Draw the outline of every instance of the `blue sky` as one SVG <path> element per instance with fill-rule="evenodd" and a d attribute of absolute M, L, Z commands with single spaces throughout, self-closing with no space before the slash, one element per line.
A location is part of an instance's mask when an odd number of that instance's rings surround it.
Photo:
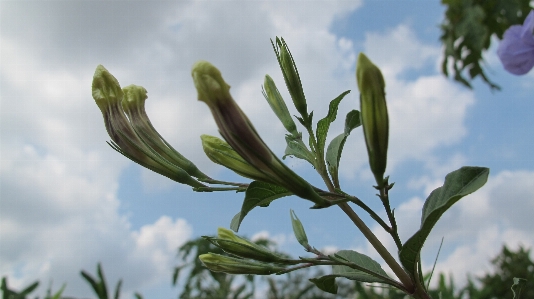
<path fill-rule="evenodd" d="M 174 298 L 179 291 L 170 287 L 171 269 L 181 262 L 175 258 L 176 248 L 191 238 L 215 233 L 218 226 L 228 227 L 233 215 L 239 211 L 244 195 L 232 193 L 197 193 L 137 166 L 108 147 L 102 117 L 90 94 L 90 86 L 95 67 L 102 63 L 123 85 L 138 84 L 148 89 L 147 111 L 157 130 L 183 154 L 213 177 L 240 180 L 236 175 L 210 163 L 202 151 L 199 135 L 218 133 L 207 107 L 198 101 L 189 70 L 196 60 L 209 60 L 221 70 L 235 98 L 273 151 L 281 156 L 284 149 L 284 130 L 261 95 L 261 84 L 266 73 L 272 76 L 285 99 L 289 100 L 269 39 L 284 36 L 299 68 L 310 111 L 314 109 L 317 120 L 325 114 L 329 101 L 347 89 L 353 90 L 342 103 L 328 140 L 341 132 L 345 113 L 359 107 L 354 71 L 357 54 L 364 51 L 384 72 L 391 123 L 387 173 L 396 184 L 391 193 L 392 206 L 396 208 L 401 237 L 405 241 L 419 226 L 421 206 L 429 192 L 442 184 L 446 174 L 466 164 L 491 168 L 490 179 L 484 188 L 459 202 L 438 223 L 422 251 L 425 268 L 430 268 L 442 237 L 446 240 L 436 270 L 451 273 L 460 284 L 465 281 L 467 272 L 476 274 L 490 269 L 489 259 L 498 253 L 504 243 L 512 247 L 534 245 L 531 216 L 534 211 L 534 162 L 531 157 L 533 117 L 534 71 L 520 77 L 505 73 L 495 53 L 498 39 L 485 56 L 490 76 L 503 90 L 495 93 L 477 79 L 472 91 L 444 77 L 439 71 L 442 57 L 439 26 L 445 9 L 436 1 L 215 1 L 1 1 L 0 147 L 2 154 L 0 172 L 0 276 L 8 275 L 12 285 L 19 288 L 39 278 L 45 286 L 52 278 L 57 289 L 64 282 L 68 283 L 65 294 L 86 297 L 93 296 L 78 274 L 81 268 L 92 272 L 100 260 L 110 283 L 123 277 L 125 296 L 139 290 L 147 298 Z M 382 261 L 339 209 L 309 210 L 310 203 L 294 197 L 274 201 L 269 208 L 253 210 L 244 221 L 239 232 L 249 237 L 268 236 L 278 241 L 280 249 L 296 256 L 304 253 L 292 235 L 288 209 L 294 209 L 305 226 L 311 245 L 328 250 L 353 249 Z M 374 192 L 361 130 L 355 130 L 348 139 L 341 162 L 341 184 L 344 190 L 365 200 L 367 204 L 381 212 L 381 206 Z M 287 164 L 318 187 L 322 184 L 310 165 L 288 157 Z M 394 253 L 394 243 L 360 211 L 372 229 Z"/>

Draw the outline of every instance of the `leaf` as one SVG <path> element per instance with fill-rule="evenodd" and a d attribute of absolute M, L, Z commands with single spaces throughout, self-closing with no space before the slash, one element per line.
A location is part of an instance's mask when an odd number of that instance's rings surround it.
<path fill-rule="evenodd" d="M 331 101 L 329 105 L 329 109 L 328 113 L 326 117 L 318 121 L 317 126 L 316 133 L 317 143 L 318 145 L 317 152 L 321 153 L 320 157 L 323 157 L 325 144 L 328 132 L 330 125 L 336 118 L 339 104 L 346 94 L 350 93 L 350 90 L 347 90 Z"/>
<path fill-rule="evenodd" d="M 425 241 L 433 227 L 446 210 L 463 197 L 477 190 L 486 183 L 489 173 L 489 169 L 482 167 L 463 167 L 448 174 L 445 179 L 444 185 L 434 190 L 427 199 L 423 207 L 421 225 L 420 229 L 409 239 L 404 244 L 399 254 L 401 262 L 407 271 L 413 275 L 416 273 L 415 268 L 419 259 L 419 255 Z"/>
<path fill-rule="evenodd" d="M 308 243 L 307 235 L 306 234 L 304 228 L 302 224 L 296 215 L 293 210 L 290 210 L 290 213 L 292 224 L 294 234 L 298 242 L 306 249 L 310 248 L 310 246 Z"/>
<path fill-rule="evenodd" d="M 64 285 L 49 299 L 59 299 L 63 298 L 61 296 L 66 287 L 66 284 L 62 284 Z"/>
<path fill-rule="evenodd" d="M 357 110 L 352 110 L 346 116 L 344 133 L 340 134 L 331 141 L 327 149 L 326 154 L 326 161 L 329 172 L 334 182 L 334 186 L 339 186 L 339 179 L 338 175 L 339 167 L 339 163 L 344 145 L 348 136 L 349 136 L 352 130 L 361 125 L 360 112 Z"/>
<path fill-rule="evenodd" d="M 38 287 L 39 283 L 37 280 L 36 282 L 35 282 L 21 291 L 20 294 L 17 294 L 21 297 L 19 298 L 25 298 L 26 296 L 32 292 Z"/>
<path fill-rule="evenodd" d="M 315 158 L 313 154 L 308 149 L 300 137 L 296 138 L 291 135 L 286 135 L 286 139 L 287 145 L 283 159 L 284 159 L 288 156 L 292 156 L 308 161 L 315 169 Z"/>
<path fill-rule="evenodd" d="M 348 266 L 338 265 L 332 266 L 332 275 L 339 277 L 344 277 L 353 280 L 364 282 L 377 282 L 389 284 L 394 282 L 386 273 L 376 261 L 365 255 L 351 250 L 342 250 L 333 255 L 334 259 L 338 259 L 349 262 L 355 266 L 362 268 L 360 269 L 355 269 Z"/>
<path fill-rule="evenodd" d="M 336 283 L 335 282 L 335 277 L 328 275 L 327 276 L 323 276 L 318 278 L 312 278 L 308 280 L 315 284 L 318 288 L 326 292 L 333 294 L 337 294 L 338 287 Z"/>
<path fill-rule="evenodd" d="M 526 279 L 514 277 L 513 279 L 514 283 L 511 288 L 512 291 L 514 295 L 513 299 L 520 299 L 522 289 L 526 284 L 527 280 Z"/>
<path fill-rule="evenodd" d="M 271 202 L 279 198 L 292 195 L 292 193 L 288 191 L 284 188 L 279 186 L 263 182 L 257 181 L 253 181 L 246 190 L 245 194 L 245 198 L 240 212 L 234 216 L 229 227 L 236 232 L 237 232 L 242 221 L 247 214 L 254 208 L 259 206 L 263 207 L 267 207 Z"/>

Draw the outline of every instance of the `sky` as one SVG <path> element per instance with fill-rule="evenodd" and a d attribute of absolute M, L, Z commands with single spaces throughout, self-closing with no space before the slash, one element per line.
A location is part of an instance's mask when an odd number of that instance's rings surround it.
<path fill-rule="evenodd" d="M 328 141 L 342 132 L 345 113 L 360 106 L 355 78 L 355 66 L 357 54 L 363 51 L 384 73 L 390 121 L 390 142 L 387 173 L 395 184 L 390 194 L 402 241 L 410 237 L 419 226 L 422 204 L 431 191 L 442 185 L 446 174 L 465 165 L 490 167 L 491 173 L 486 186 L 458 202 L 440 219 L 423 248 L 423 268 L 430 270 L 443 237 L 444 241 L 435 271 L 450 274 L 460 284 L 465 283 L 468 273 L 475 276 L 492 269 L 489 260 L 499 253 L 503 245 L 533 247 L 534 163 L 532 156 L 534 117 L 534 71 L 519 77 L 505 72 L 496 55 L 497 38 L 484 56 L 490 78 L 503 88 L 497 92 L 475 79 L 473 91 L 441 75 L 442 48 L 438 38 L 445 8 L 436 1 L 44 1 L 0 1 L 0 276 L 7 276 L 12 287 L 21 288 L 38 279 L 42 283 L 37 293 L 42 296 L 50 281 L 55 289 L 66 283 L 65 295 L 88 298 L 94 295 L 78 273 L 83 270 L 94 274 L 100 261 L 110 285 L 123 278 L 123 299 L 138 291 L 148 298 L 175 298 L 180 289 L 171 286 L 172 269 L 184 262 L 176 258 L 176 249 L 186 241 L 204 235 L 214 235 L 218 227 L 228 227 L 232 218 L 241 208 L 243 193 L 197 193 L 131 162 L 110 148 L 100 111 L 91 96 L 91 83 L 96 65 L 103 64 L 123 85 L 136 84 L 148 89 L 147 112 L 157 131 L 179 151 L 213 178 L 246 181 L 205 158 L 199 138 L 201 134 L 219 135 L 207 106 L 198 100 L 189 70 L 197 60 L 208 60 L 220 69 L 234 97 L 273 152 L 282 157 L 285 148 L 284 129 L 260 93 L 265 74 L 270 74 L 287 102 L 291 101 L 269 40 L 281 35 L 289 45 L 300 73 L 309 108 L 318 119 L 324 117 L 329 102 L 345 90 L 353 90 L 340 104 L 337 121 L 332 125 Z M 289 210 L 293 209 L 304 225 L 311 245 L 326 251 L 350 249 L 369 255 L 387 268 L 349 219 L 336 207 L 310 211 L 311 204 L 294 196 L 275 201 L 267 208 L 254 209 L 243 221 L 239 233 L 250 238 L 269 237 L 276 241 L 280 249 L 295 256 L 306 255 L 292 234 Z M 340 174 L 342 190 L 357 196 L 385 216 L 374 189 L 361 129 L 355 130 L 348 139 L 341 161 Z M 286 158 L 287 165 L 315 185 L 324 187 L 311 166 L 294 158 Z M 390 251 L 396 252 L 394 242 L 362 210 L 354 207 Z"/>

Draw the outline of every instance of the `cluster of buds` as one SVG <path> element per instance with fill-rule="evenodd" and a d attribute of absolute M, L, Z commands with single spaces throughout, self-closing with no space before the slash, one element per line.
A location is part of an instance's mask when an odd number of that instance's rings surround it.
<path fill-rule="evenodd" d="M 309 183 L 291 170 L 279 159 L 273 153 L 261 138 L 247 117 L 231 96 L 229 91 L 230 87 L 224 80 L 219 70 L 207 61 L 199 61 L 193 66 L 192 75 L 198 94 L 198 100 L 206 103 L 210 109 L 221 134 L 225 140 L 238 155 L 261 175 L 252 178 L 269 183 L 273 183 L 282 187 L 300 197 L 314 202 L 316 208 L 330 206 L 330 202 L 319 195 Z M 220 160 L 218 162 L 231 169 L 237 169 L 244 164 L 234 160 L 229 163 Z"/>
<path fill-rule="evenodd" d="M 203 173 L 190 161 L 184 157 L 168 144 L 154 128 L 147 115 L 144 106 L 147 95 L 146 89 L 140 86 L 131 85 L 121 89 L 117 79 L 112 75 L 100 64 L 94 74 L 92 86 L 92 95 L 96 103 L 102 112 L 106 129 L 112 140 L 110 144 L 114 149 L 135 162 L 153 171 L 180 183 L 189 185 L 196 188 L 205 186 L 194 178 L 203 179 L 209 178 Z"/>
<path fill-rule="evenodd" d="M 223 228 L 218 228 L 218 238 L 208 237 L 204 236 L 204 238 L 216 246 L 224 250 L 225 252 L 234 256 L 232 257 L 211 253 L 200 255 L 199 257 L 203 264 L 212 271 L 217 272 L 223 272 L 231 274 L 250 274 L 267 275 L 279 272 L 285 270 L 285 268 L 277 265 L 285 265 L 294 264 L 295 262 L 286 258 L 286 257 L 271 251 L 267 248 L 254 243 L 244 238 L 237 236 L 230 230 Z"/>
<path fill-rule="evenodd" d="M 356 73 L 357 82 L 360 92 L 361 118 L 369 159 L 370 166 L 379 188 L 388 182 L 384 179 L 384 175 L 387 163 L 387 155 L 389 132 L 389 121 L 385 95 L 385 81 L 379 68 L 375 65 L 361 52 L 358 58 Z"/>

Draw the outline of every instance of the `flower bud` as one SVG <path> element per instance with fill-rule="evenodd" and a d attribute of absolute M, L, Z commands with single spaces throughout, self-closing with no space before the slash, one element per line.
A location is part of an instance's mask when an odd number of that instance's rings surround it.
<path fill-rule="evenodd" d="M 223 228 L 218 228 L 218 238 L 210 238 L 210 241 L 214 242 L 214 244 L 222 249 L 226 252 L 243 258 L 248 258 L 265 262 L 283 262 L 287 260 L 284 257 L 271 251 L 267 248 L 251 242 L 248 240 L 234 234 L 233 231 Z"/>
<path fill-rule="evenodd" d="M 264 81 L 264 87 L 263 94 L 273 111 L 277 116 L 280 120 L 288 132 L 290 132 L 294 137 L 298 137 L 300 135 L 284 101 L 279 92 L 274 82 L 270 76 L 266 74 Z"/>
<path fill-rule="evenodd" d="M 249 120 L 231 96 L 229 92 L 229 86 L 223 79 L 219 70 L 206 61 L 200 61 L 193 66 L 192 74 L 198 93 L 198 99 L 206 103 L 210 109 L 221 134 L 231 147 L 248 163 L 257 170 L 268 177 L 267 183 L 274 183 L 285 188 L 300 197 L 313 201 L 317 207 L 330 206 L 329 202 L 316 193 L 311 185 L 291 170 L 276 157 L 260 137 Z"/>
<path fill-rule="evenodd" d="M 147 115 L 145 108 L 145 101 L 147 98 L 147 93 L 146 89 L 140 86 L 132 85 L 123 88 L 124 97 L 122 104 L 124 110 L 128 116 L 131 123 L 140 138 L 151 148 L 168 161 L 184 170 L 190 175 L 199 178 L 206 178 L 207 176 L 198 169 L 193 163 L 183 156 L 164 140 L 162 136 L 156 131 Z"/>
<path fill-rule="evenodd" d="M 199 258 L 204 265 L 211 271 L 216 272 L 223 272 L 229 274 L 243 274 L 264 275 L 268 275 L 285 270 L 285 268 L 275 266 L 265 263 L 241 259 L 212 253 L 199 255 Z"/>
<path fill-rule="evenodd" d="M 286 84 L 291 96 L 294 104 L 297 110 L 301 115 L 306 123 L 310 121 L 307 111 L 307 105 L 300 77 L 293 58 L 286 43 L 283 38 L 276 37 L 276 46 L 273 42 L 273 46 L 283 74 Z"/>
<path fill-rule="evenodd" d="M 385 97 L 385 82 L 380 69 L 373 64 L 363 53 L 360 53 L 358 58 L 356 74 L 358 86 L 360 91 L 361 117 L 364 134 L 369 157 L 369 161 L 371 169 L 379 186 L 383 185 L 383 179 L 387 163 L 387 155 L 389 132 L 389 124 L 387 108 Z"/>
<path fill-rule="evenodd" d="M 209 159 L 213 162 L 228 168 L 240 175 L 254 180 L 269 181 L 269 177 L 252 166 L 241 157 L 230 145 L 219 138 L 207 135 L 201 135 L 202 144 L 204 151 Z"/>
<path fill-rule="evenodd" d="M 105 126 L 108 133 L 112 140 L 111 146 L 119 152 L 135 162 L 153 171 L 163 175 L 175 181 L 195 187 L 206 187 L 192 178 L 187 172 L 168 161 L 147 145 L 139 136 L 125 114 L 122 104 L 124 93 L 115 77 L 108 72 L 102 65 L 98 65 L 93 78 L 92 89 L 92 94 L 95 101 L 103 114 Z M 146 97 L 146 90 L 139 86 L 134 93 L 134 97 L 141 98 Z"/>

